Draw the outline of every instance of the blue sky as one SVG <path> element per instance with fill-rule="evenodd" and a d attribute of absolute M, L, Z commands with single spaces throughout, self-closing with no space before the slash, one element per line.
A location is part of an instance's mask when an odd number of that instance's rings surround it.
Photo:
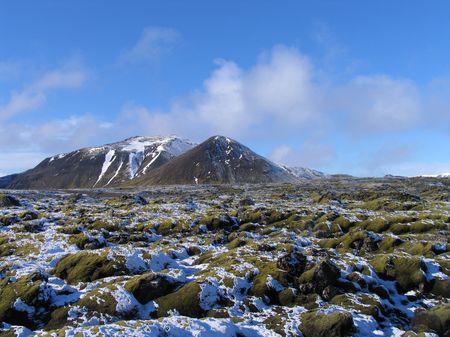
<path fill-rule="evenodd" d="M 215 134 L 223 134 L 241 141 L 259 153 L 279 162 L 315 168 L 331 173 L 348 173 L 361 176 L 392 174 L 412 175 L 450 172 L 450 23 L 448 19 L 450 4 L 445 1 L 286 1 L 198 1 L 31 1 L 3 1 L 0 5 L 0 174 L 7 174 L 31 168 L 47 156 L 83 147 L 111 142 L 135 135 L 175 134 L 198 141 Z"/>

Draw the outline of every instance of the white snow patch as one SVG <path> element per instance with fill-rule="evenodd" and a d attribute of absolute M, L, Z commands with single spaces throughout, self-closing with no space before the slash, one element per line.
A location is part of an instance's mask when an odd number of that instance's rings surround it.
<path fill-rule="evenodd" d="M 101 172 L 96 182 L 93 186 L 96 186 L 97 184 L 102 178 L 107 171 L 110 166 L 115 159 L 114 154 L 115 154 L 115 150 L 109 150 L 106 154 L 105 156 L 105 160 L 102 167 Z"/>
<path fill-rule="evenodd" d="M 124 162 L 121 162 L 118 168 L 113 177 L 109 180 L 105 186 L 109 185 L 117 176 L 120 171 L 121 167 L 122 169 L 123 163 Z"/>

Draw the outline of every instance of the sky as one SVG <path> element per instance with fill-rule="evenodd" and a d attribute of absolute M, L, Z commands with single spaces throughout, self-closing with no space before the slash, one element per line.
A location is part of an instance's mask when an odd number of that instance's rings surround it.
<path fill-rule="evenodd" d="M 274 161 L 294 166 L 304 166 L 330 173 L 344 173 L 361 176 L 436 174 L 450 172 L 450 6 L 449 1 L 322 1 L 107 1 L 8 0 L 0 2 L 0 176 L 23 171 L 33 167 L 48 156 L 117 141 L 136 135 L 148 136 L 173 134 L 200 142 L 217 133 L 233 138 Z"/>

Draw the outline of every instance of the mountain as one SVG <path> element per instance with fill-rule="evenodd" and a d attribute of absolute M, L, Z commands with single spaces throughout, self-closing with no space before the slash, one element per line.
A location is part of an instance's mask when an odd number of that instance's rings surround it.
<path fill-rule="evenodd" d="M 289 167 L 285 165 L 281 164 L 280 166 L 281 166 L 290 173 L 299 179 L 311 180 L 316 179 L 326 178 L 327 176 L 325 173 L 315 170 L 307 168 L 301 167 Z"/>
<path fill-rule="evenodd" d="M 194 147 L 196 143 L 174 136 L 167 137 L 132 137 L 120 142 L 105 145 L 98 147 L 84 148 L 76 151 L 47 158 L 34 168 L 23 173 L 17 175 L 4 187 L 13 188 L 39 189 L 44 188 L 93 188 L 110 187 L 115 186 L 149 173 L 177 156 Z"/>
<path fill-rule="evenodd" d="M 156 169 L 143 175 L 137 179 L 131 182 L 131 185 L 178 184 L 230 183 L 258 183 L 281 182 L 294 182 L 298 180 L 298 177 L 284 167 L 276 164 L 257 154 L 245 146 L 232 139 L 222 136 L 214 136 Z"/>
<path fill-rule="evenodd" d="M 11 174 L 13 175 L 9 175 L 0 177 L 0 188 L 5 188 L 19 175 L 17 174 Z"/>
<path fill-rule="evenodd" d="M 133 137 L 119 142 L 96 147 L 89 147 L 47 158 L 34 168 L 22 173 L 0 178 L 0 188 L 19 189 L 42 189 L 99 188 L 177 184 L 240 183 L 263 183 L 294 182 L 307 179 L 317 179 L 327 177 L 323 173 L 310 169 L 276 164 L 254 152 L 239 142 L 223 136 L 212 137 L 198 145 L 191 141 L 174 136 L 166 137 Z"/>

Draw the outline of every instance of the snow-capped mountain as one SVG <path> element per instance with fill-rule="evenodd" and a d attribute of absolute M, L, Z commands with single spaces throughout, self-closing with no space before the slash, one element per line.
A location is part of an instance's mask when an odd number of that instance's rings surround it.
<path fill-rule="evenodd" d="M 199 145 L 168 162 L 152 172 L 147 174 L 132 182 L 133 185 L 162 184 L 192 184 L 215 183 L 254 183 L 277 182 L 293 182 L 299 179 L 286 169 L 257 154 L 245 146 L 236 141 L 224 136 L 215 136 L 208 139 Z"/>
<path fill-rule="evenodd" d="M 194 142 L 174 136 L 166 137 L 133 137 L 116 143 L 108 144 L 98 147 L 84 148 L 68 153 L 57 155 L 44 160 L 34 168 L 14 177 L 7 187 L 12 188 L 95 188 L 116 186 L 145 174 L 155 169 L 195 146 Z"/>
<path fill-rule="evenodd" d="M 89 147 L 47 158 L 34 168 L 20 174 L 0 178 L 0 188 L 21 189 L 30 189 L 105 188 L 121 186 L 145 186 L 159 184 L 193 184 L 216 183 L 253 183 L 292 182 L 326 177 L 322 172 L 304 168 L 292 168 L 274 163 L 254 152 L 239 142 L 223 136 L 212 137 L 198 145 L 192 141 L 173 136 L 165 137 L 133 137 L 119 142 L 96 147 Z"/>
<path fill-rule="evenodd" d="M 325 178 L 328 176 L 324 173 L 313 169 L 301 167 L 289 167 L 283 164 L 280 164 L 281 167 L 299 179 L 304 179 L 309 180 Z"/>

